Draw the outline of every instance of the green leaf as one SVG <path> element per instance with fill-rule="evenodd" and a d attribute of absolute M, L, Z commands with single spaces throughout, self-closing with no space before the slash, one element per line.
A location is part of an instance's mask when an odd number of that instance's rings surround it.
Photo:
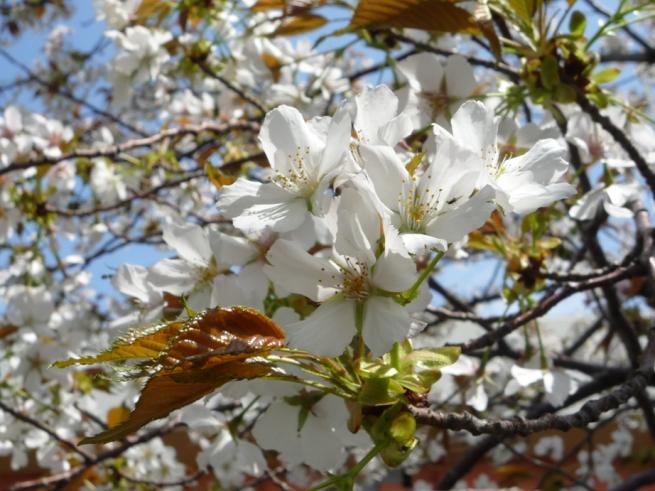
<path fill-rule="evenodd" d="M 416 421 L 412 414 L 406 411 L 403 411 L 393 419 L 389 428 L 389 433 L 393 440 L 399 444 L 404 445 L 408 444 L 413 439 L 416 429 Z"/>
<path fill-rule="evenodd" d="M 446 346 L 448 347 L 432 348 L 427 348 L 414 351 L 407 356 L 404 361 L 405 364 L 410 363 L 414 364 L 419 362 L 428 369 L 440 369 L 455 363 L 459 357 L 461 352 L 460 348 L 456 346 Z"/>
<path fill-rule="evenodd" d="M 555 93 L 555 98 L 558 102 L 567 103 L 571 103 L 576 101 L 576 93 L 574 88 L 568 85 L 563 84 L 556 86 Z"/>
<path fill-rule="evenodd" d="M 553 56 L 547 56 L 542 60 L 541 67 L 540 78 L 543 85 L 546 89 L 552 90 L 560 84 L 559 69 L 557 59 Z"/>
<path fill-rule="evenodd" d="M 576 37 L 581 37 L 584 35 L 586 27 L 586 16 L 581 12 L 575 9 L 572 13 L 569 19 L 569 30 L 572 35 Z"/>
<path fill-rule="evenodd" d="M 415 28 L 429 31 L 452 32 L 477 31 L 475 18 L 467 11 L 446 0 L 360 0 L 351 22 L 351 27 L 376 27 Z"/>
<path fill-rule="evenodd" d="M 604 92 L 600 90 L 596 92 L 591 92 L 587 94 L 588 98 L 596 105 L 600 108 L 606 108 L 609 104 L 609 97 Z"/>
<path fill-rule="evenodd" d="M 381 447 L 380 452 L 380 456 L 385 463 L 391 467 L 396 467 L 406 460 L 417 443 L 417 440 L 411 432 L 413 426 L 415 430 L 415 420 L 413 425 L 406 415 L 413 419 L 413 416 L 406 411 L 401 403 L 397 403 L 384 411 L 381 416 L 377 417 L 372 416 L 365 419 L 365 427 L 367 431 L 376 445 Z"/>
<path fill-rule="evenodd" d="M 609 67 L 596 72 L 590 77 L 596 84 L 600 85 L 608 83 L 613 81 L 622 71 L 617 67 Z"/>
<path fill-rule="evenodd" d="M 398 400 L 404 393 L 404 389 L 395 379 L 387 378 L 373 377 L 364 382 L 356 400 L 364 406 L 371 406 L 388 405 L 398 401 Z"/>
<path fill-rule="evenodd" d="M 509 0 L 509 4 L 511 8 L 522 20 L 526 21 L 530 21 L 534 15 L 536 11 L 536 0 Z"/>
<path fill-rule="evenodd" d="M 425 394 L 429 392 L 433 384 L 437 382 L 441 375 L 441 373 L 437 370 L 425 370 L 420 372 L 403 376 L 398 381 L 399 384 L 406 389 L 419 394 Z"/>

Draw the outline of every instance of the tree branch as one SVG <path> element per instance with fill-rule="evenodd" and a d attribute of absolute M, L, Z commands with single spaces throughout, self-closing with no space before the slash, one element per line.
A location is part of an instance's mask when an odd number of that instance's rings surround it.
<path fill-rule="evenodd" d="M 39 166 L 51 166 L 66 160 L 80 158 L 88 158 L 109 157 L 142 147 L 147 147 L 166 139 L 188 135 L 196 135 L 206 132 L 211 132 L 221 136 L 236 130 L 257 132 L 259 128 L 258 122 L 244 120 L 224 123 L 205 123 L 198 125 L 191 125 L 163 130 L 158 133 L 142 138 L 129 140 L 120 144 L 107 146 L 102 148 L 82 149 L 68 153 L 56 158 L 50 158 L 45 156 L 22 162 L 16 162 L 0 169 L 0 175 Z"/>

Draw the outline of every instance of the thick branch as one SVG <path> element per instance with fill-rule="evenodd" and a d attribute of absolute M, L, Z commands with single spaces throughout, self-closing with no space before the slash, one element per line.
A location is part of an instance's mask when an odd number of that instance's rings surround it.
<path fill-rule="evenodd" d="M 625 383 L 605 396 L 586 402 L 579 411 L 568 415 L 560 415 L 548 414 L 532 419 L 517 417 L 512 419 L 488 420 L 482 420 L 468 413 L 448 413 L 425 408 L 409 407 L 419 423 L 425 424 L 452 430 L 465 430 L 475 435 L 488 434 L 498 437 L 503 437 L 511 435 L 528 435 L 532 433 L 553 429 L 567 431 L 573 428 L 582 428 L 598 420 L 602 414 L 619 407 L 641 392 L 646 388 L 653 373 L 655 362 L 655 328 L 651 328 L 649 335 L 649 341 L 642 358 L 639 367 Z"/>
<path fill-rule="evenodd" d="M 638 371 L 633 378 L 617 389 L 604 397 L 585 403 L 578 412 L 563 416 L 548 414 L 533 420 L 529 420 L 519 417 L 513 419 L 485 420 L 480 419 L 468 413 L 449 413 L 423 408 L 410 408 L 417 422 L 450 430 L 465 430 L 475 435 L 487 434 L 499 437 L 514 435 L 526 436 L 533 433 L 554 429 L 562 431 L 567 431 L 573 428 L 582 428 L 598 420 L 603 413 L 618 408 L 646 387 L 648 382 L 648 374 Z"/>

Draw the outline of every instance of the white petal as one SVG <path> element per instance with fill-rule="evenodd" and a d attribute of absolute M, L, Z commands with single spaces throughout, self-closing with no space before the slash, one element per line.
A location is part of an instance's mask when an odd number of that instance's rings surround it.
<path fill-rule="evenodd" d="M 501 178 L 498 182 L 502 191 L 508 198 L 508 205 L 512 212 L 522 215 L 530 213 L 541 207 L 547 206 L 557 201 L 565 199 L 576 193 L 575 187 L 567 183 L 554 183 L 546 186 L 536 183 L 524 183 L 514 182 L 510 179 L 504 180 Z"/>
<path fill-rule="evenodd" d="M 345 451 L 343 442 L 338 437 L 332 428 L 317 424 L 316 418 L 308 418 L 307 423 L 303 429 L 301 434 L 301 438 L 303 451 L 303 462 L 316 469 L 324 472 L 332 470 L 340 466 L 345 462 L 347 455 Z M 341 424 L 346 425 L 346 419 Z"/>
<path fill-rule="evenodd" d="M 192 290 L 196 283 L 199 279 L 197 269 L 186 261 L 179 259 L 164 259 L 151 267 L 147 279 L 156 289 L 178 295 L 184 294 Z"/>
<path fill-rule="evenodd" d="M 358 137 L 362 143 L 377 144 L 385 143 L 380 139 L 379 132 L 380 128 L 391 120 L 397 115 L 398 109 L 398 100 L 395 94 L 385 85 L 380 85 L 374 88 L 368 87 L 355 97 L 356 113 L 354 125 Z"/>
<path fill-rule="evenodd" d="M 403 60 L 397 64 L 398 70 L 404 75 L 413 91 L 418 92 L 441 93 L 444 70 L 439 58 L 434 53 L 420 53 L 411 56 Z"/>
<path fill-rule="evenodd" d="M 336 292 L 332 287 L 338 283 L 341 277 L 339 270 L 329 260 L 311 255 L 294 243 L 286 240 L 278 240 L 273 245 L 266 256 L 270 266 L 264 266 L 264 272 L 275 284 L 281 286 L 290 292 L 304 295 L 316 301 L 321 301 L 328 298 Z"/>
<path fill-rule="evenodd" d="M 573 207 L 569 211 L 569 215 L 576 220 L 589 220 L 595 217 L 601 204 L 605 201 L 606 197 L 604 189 L 601 188 L 590 191 L 581 197 Z"/>
<path fill-rule="evenodd" d="M 476 84 L 473 68 L 463 56 L 459 55 L 453 55 L 448 57 L 445 68 L 446 86 L 448 96 L 462 98 L 470 96 L 474 91 Z"/>
<path fill-rule="evenodd" d="M 302 115 L 297 109 L 283 105 L 267 113 L 260 132 L 259 138 L 272 168 L 276 171 L 285 174 L 294 168 L 293 161 L 296 157 L 302 159 L 307 172 L 314 176 L 319 162 L 319 157 L 325 144 L 320 135 L 309 125 L 305 121 Z"/>
<path fill-rule="evenodd" d="M 433 250 L 446 251 L 448 246 L 447 241 L 424 234 L 404 233 L 400 235 L 404 245 L 410 254 L 416 255 L 417 254 L 423 254 Z"/>
<path fill-rule="evenodd" d="M 630 209 L 620 206 L 615 205 L 608 201 L 603 202 L 604 208 L 608 215 L 612 216 L 616 218 L 632 218 L 634 214 Z"/>
<path fill-rule="evenodd" d="M 251 297 L 246 292 L 239 277 L 235 275 L 218 275 L 214 280 L 212 285 L 210 301 L 210 306 L 213 307 L 219 306 L 226 307 L 238 305 L 243 306 L 250 306 L 259 309 L 263 308 L 261 302 L 255 305 L 251 301 Z M 264 285 L 268 286 L 268 281 L 265 281 Z"/>
<path fill-rule="evenodd" d="M 119 267 L 117 272 L 112 279 L 112 284 L 118 291 L 136 298 L 145 304 L 149 302 L 150 296 L 148 292 L 149 288 L 146 281 L 148 271 L 145 267 L 138 265 L 124 264 Z"/>
<path fill-rule="evenodd" d="M 407 181 L 411 178 L 393 148 L 386 146 L 380 146 L 360 145 L 357 150 L 362 159 L 363 166 L 373 185 L 377 194 L 382 202 L 391 209 L 397 209 L 399 194 L 401 192 L 403 183 Z"/>
<path fill-rule="evenodd" d="M 466 355 L 461 355 L 454 364 L 445 367 L 440 371 L 444 374 L 447 374 L 455 376 L 474 376 L 478 369 L 479 369 L 480 363 L 476 358 L 470 357 Z"/>
<path fill-rule="evenodd" d="M 467 396 L 466 403 L 472 407 L 478 412 L 485 411 L 488 405 L 488 396 L 485 390 L 484 386 L 482 382 L 475 383 L 475 389 L 472 391 L 467 391 Z"/>
<path fill-rule="evenodd" d="M 286 326 L 290 346 L 300 348 L 318 355 L 333 357 L 341 355 L 352 339 L 355 334 L 355 303 L 351 300 L 337 300 L 326 302 L 318 307 L 310 316 L 303 320 Z"/>
<path fill-rule="evenodd" d="M 276 232 L 289 232 L 303 224 L 309 212 L 305 200 L 285 192 L 271 182 L 262 186 L 260 193 L 266 195 L 266 202 L 252 205 L 241 214 L 233 218 L 233 222 L 236 227 L 246 233 L 257 231 L 267 227 Z M 279 200 L 274 202 L 272 194 L 279 195 Z M 268 189 L 262 193 L 263 188 Z"/>
<path fill-rule="evenodd" d="M 378 133 L 380 141 L 383 143 L 390 146 L 394 146 L 401 140 L 413 132 L 417 128 L 416 123 L 419 117 L 417 108 L 407 108 L 407 109 L 380 128 Z"/>
<path fill-rule="evenodd" d="M 281 326 L 286 330 L 286 326 L 290 324 L 296 323 L 301 320 L 299 315 L 292 308 L 283 306 L 276 309 L 271 319 Z"/>
<path fill-rule="evenodd" d="M 362 331 L 365 342 L 375 356 L 380 356 L 388 352 L 395 342 L 399 342 L 406 337 L 411 327 L 412 319 L 406 309 L 391 299 L 386 297 L 370 297 L 365 304 L 363 331 Z"/>
<path fill-rule="evenodd" d="M 367 263 L 372 265 L 375 261 L 375 250 L 381 234 L 382 220 L 370 201 L 366 199 L 366 194 L 351 188 L 343 189 L 339 202 L 337 216 L 337 229 L 335 245 L 335 249 L 339 254 L 363 258 Z"/>
<path fill-rule="evenodd" d="M 415 262 L 408 256 L 391 250 L 387 250 L 377 260 L 372 278 L 372 282 L 375 286 L 387 291 L 396 292 L 404 291 L 410 288 L 415 282 L 418 277 Z"/>
<path fill-rule="evenodd" d="M 241 266 L 257 257 L 259 253 L 255 246 L 246 239 L 242 237 L 237 237 L 215 230 L 209 230 L 209 242 L 220 271 L 224 271 L 233 266 Z"/>
<path fill-rule="evenodd" d="M 4 111 L 5 124 L 9 130 L 13 133 L 19 133 L 22 129 L 22 116 L 19 109 L 14 106 L 7 106 Z"/>
<path fill-rule="evenodd" d="M 565 372 L 558 370 L 554 370 L 546 373 L 543 378 L 543 382 L 547 401 L 555 407 L 561 406 L 567 398 L 571 388 L 571 379 Z"/>
<path fill-rule="evenodd" d="M 252 432 L 254 437 L 261 448 L 266 449 L 271 449 L 280 452 L 282 459 L 287 463 L 291 465 L 297 464 L 302 462 L 302 448 L 299 444 L 299 439 L 297 435 L 298 415 L 299 408 L 295 408 L 282 401 L 276 401 L 271 404 L 264 414 L 257 419 Z"/>
<path fill-rule="evenodd" d="M 349 113 L 345 107 L 341 107 L 335 114 L 328 128 L 326 143 L 319 167 L 318 176 L 322 177 L 326 175 L 336 168 L 340 163 L 344 155 L 348 151 L 352 131 L 351 127 L 352 123 Z"/>
<path fill-rule="evenodd" d="M 239 215 L 246 209 L 254 204 L 262 183 L 239 177 L 236 182 L 228 186 L 222 188 L 218 197 L 217 204 L 218 209 L 221 214 L 229 218 L 233 218 Z"/>
<path fill-rule="evenodd" d="M 186 302 L 190 309 L 200 312 L 211 307 L 212 285 L 207 283 L 203 283 L 192 290 L 187 299 Z"/>
<path fill-rule="evenodd" d="M 524 368 L 517 365 L 513 365 L 511 369 L 511 374 L 514 378 L 522 387 L 526 387 L 544 378 L 544 371 L 540 369 L 536 369 Z"/>
<path fill-rule="evenodd" d="M 454 210 L 450 210 L 437 217 L 432 223 L 428 224 L 426 232 L 430 235 L 443 239 L 449 242 L 455 242 L 461 239 L 467 234 L 483 225 L 488 218 L 495 207 L 493 200 L 495 192 L 490 186 L 486 186 L 470 199 Z"/>
<path fill-rule="evenodd" d="M 457 110 L 451 121 L 453 133 L 453 135 L 457 141 L 479 155 L 483 155 L 491 147 L 496 148 L 496 141 L 498 122 L 495 117 L 493 111 L 480 102 L 476 101 L 467 101 Z"/>
<path fill-rule="evenodd" d="M 639 195 L 639 186 L 634 183 L 629 183 L 625 184 L 612 184 L 606 188 L 606 194 L 610 201 L 613 205 L 622 206 Z"/>
<path fill-rule="evenodd" d="M 199 226 L 194 224 L 185 224 L 181 225 L 173 223 L 163 225 L 163 240 L 178 253 L 179 256 L 194 265 L 203 267 L 208 265 L 212 253 L 206 231 Z"/>
<path fill-rule="evenodd" d="M 545 185 L 562 178 L 568 168 L 568 164 L 564 159 L 566 152 L 565 148 L 555 139 L 544 139 L 539 141 L 524 154 L 520 156 L 509 159 L 504 163 L 503 168 L 506 173 L 517 173 L 530 171 L 531 179 L 540 184 Z"/>

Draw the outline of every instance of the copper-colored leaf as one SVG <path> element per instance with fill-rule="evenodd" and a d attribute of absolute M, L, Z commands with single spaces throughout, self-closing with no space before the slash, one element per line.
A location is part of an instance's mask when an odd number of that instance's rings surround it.
<path fill-rule="evenodd" d="M 18 330 L 18 327 L 15 326 L 10 324 L 6 324 L 8 325 L 4 325 L 0 326 L 0 339 L 9 335 L 12 334 Z"/>
<path fill-rule="evenodd" d="M 263 376 L 271 369 L 266 365 L 255 363 L 231 362 L 204 369 L 182 373 L 166 371 L 151 378 L 147 383 L 142 391 L 134 410 L 124 422 L 93 437 L 84 438 L 79 444 L 104 443 L 120 439 L 134 432 L 151 421 L 165 417 L 171 412 L 189 404 L 212 392 L 224 384 L 232 380 L 254 378 Z"/>
<path fill-rule="evenodd" d="M 205 330 L 209 329 L 213 332 L 220 331 L 224 331 L 229 332 L 237 336 L 265 336 L 284 340 L 286 335 L 283 329 L 275 322 L 260 312 L 252 308 L 247 307 L 235 306 L 235 307 L 211 309 L 199 315 L 193 320 L 199 328 Z"/>
<path fill-rule="evenodd" d="M 476 31 L 476 21 L 470 13 L 446 0 L 360 0 L 350 25 L 356 27 L 382 27 L 413 28 L 431 31 L 450 32 Z"/>
<path fill-rule="evenodd" d="M 157 17 L 157 23 L 161 22 L 166 15 L 171 11 L 172 7 L 170 2 L 161 0 L 142 0 L 139 6 L 136 10 L 134 14 L 135 17 L 143 21 L 151 17 Z"/>
<path fill-rule="evenodd" d="M 143 330 L 134 330 L 116 340 L 110 349 L 97 355 L 78 358 L 55 362 L 54 367 L 61 368 L 77 364 L 86 365 L 107 362 L 123 361 L 133 359 L 152 359 L 158 357 L 167 347 L 169 342 L 179 331 L 185 327 L 185 322 L 179 321 L 157 326 Z"/>
<path fill-rule="evenodd" d="M 244 307 L 211 309 L 198 315 L 189 321 L 183 330 L 160 359 L 161 364 L 168 367 L 189 367 L 190 365 L 207 367 L 238 360 L 243 360 L 257 354 L 273 350 L 284 345 L 285 333 L 277 324 L 256 310 Z"/>
<path fill-rule="evenodd" d="M 109 428 L 113 428 L 125 422 L 129 417 L 130 413 L 129 409 L 124 406 L 118 406 L 110 409 L 107 413 L 107 425 Z"/>
<path fill-rule="evenodd" d="M 251 8 L 251 12 L 259 12 L 274 9 L 285 9 L 285 0 L 258 0 Z"/>
<path fill-rule="evenodd" d="M 61 368 L 76 364 L 91 364 L 139 359 L 156 360 L 168 367 L 179 365 L 186 361 L 194 363 L 201 361 L 205 366 L 249 357 L 253 354 L 272 350 L 284 344 L 285 334 L 281 327 L 263 314 L 253 309 L 244 307 L 210 309 L 186 321 L 177 321 L 144 330 L 134 330 L 118 339 L 109 350 L 96 355 L 56 362 L 53 366 Z"/>
<path fill-rule="evenodd" d="M 477 22 L 478 27 L 489 43 L 491 49 L 496 59 L 500 61 L 501 55 L 501 46 L 500 41 L 496 33 L 495 27 L 492 18 L 491 12 L 486 2 L 479 2 L 474 9 L 474 16 Z"/>
<path fill-rule="evenodd" d="M 326 24 L 328 19 L 320 15 L 308 13 L 304 14 L 298 15 L 286 18 L 278 28 L 273 32 L 272 36 L 290 36 L 312 31 Z"/>
<path fill-rule="evenodd" d="M 205 170 L 209 179 L 214 186 L 218 189 L 220 189 L 224 186 L 229 185 L 235 182 L 237 178 L 233 176 L 226 175 L 217 168 L 208 163 L 205 166 Z"/>
<path fill-rule="evenodd" d="M 315 2 L 311 0 L 258 0 L 251 8 L 251 12 L 258 12 L 275 9 L 279 9 L 292 14 L 311 8 L 314 3 L 324 3 L 322 2 Z"/>

